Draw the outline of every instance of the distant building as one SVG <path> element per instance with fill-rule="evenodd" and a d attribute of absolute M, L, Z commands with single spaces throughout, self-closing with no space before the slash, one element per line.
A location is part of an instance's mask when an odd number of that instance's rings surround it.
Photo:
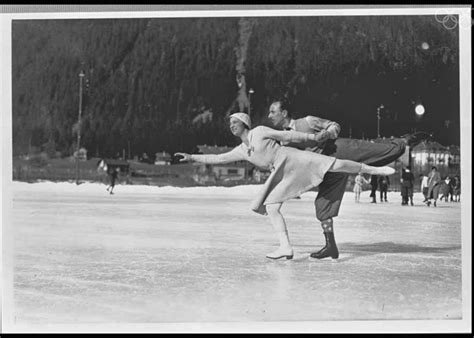
<path fill-rule="evenodd" d="M 73 157 L 76 158 L 77 158 L 81 161 L 86 161 L 87 159 L 87 150 L 83 147 L 78 150 L 79 151 L 74 151 Z"/>
<path fill-rule="evenodd" d="M 157 165 L 170 165 L 171 161 L 171 155 L 163 151 L 155 154 L 155 160 L 154 164 Z"/>
<path fill-rule="evenodd" d="M 266 180 L 269 176 L 271 172 L 270 170 L 265 170 L 254 167 L 254 168 L 251 175 L 253 180 L 257 183 L 262 183 L 266 181 Z"/>
<path fill-rule="evenodd" d="M 459 174 L 460 172 L 460 150 L 458 146 L 452 146 L 446 147 L 435 141 L 423 142 L 414 147 L 411 151 L 413 171 L 417 174 L 423 173 L 425 174 L 430 171 L 431 167 L 436 166 L 442 177 Z"/>
<path fill-rule="evenodd" d="M 459 171 L 460 171 L 460 147 L 455 145 L 452 145 L 448 147 L 450 154 L 449 158 L 449 162 L 448 166 L 451 168 L 456 169 Z"/>
<path fill-rule="evenodd" d="M 460 147 L 454 145 L 447 147 L 435 141 L 424 141 L 412 148 L 407 146 L 404 154 L 395 161 L 388 165 L 392 167 L 396 170 L 396 173 L 392 176 L 390 188 L 392 190 L 399 190 L 399 178 L 402 168 L 405 167 L 410 166 L 412 171 L 415 176 L 415 187 L 419 186 L 418 182 L 420 174 L 427 174 L 431 169 L 431 167 L 436 166 L 442 177 L 452 176 L 460 173 Z M 390 138 L 385 138 L 383 139 L 376 139 L 375 142 L 390 142 Z"/>
<path fill-rule="evenodd" d="M 194 164 L 197 168 L 194 180 L 202 184 L 211 183 L 215 183 L 219 181 L 236 181 L 247 180 L 251 178 L 249 174 L 254 167 L 246 161 L 238 161 L 233 163 L 223 164 L 206 164 L 195 162 Z M 198 145 L 199 153 L 204 154 L 216 154 L 226 153 L 234 148 L 229 147 Z"/>
<path fill-rule="evenodd" d="M 144 163 L 153 164 L 154 162 L 148 155 L 145 151 L 140 157 L 139 159 L 137 156 L 136 160 L 142 163 Z"/>

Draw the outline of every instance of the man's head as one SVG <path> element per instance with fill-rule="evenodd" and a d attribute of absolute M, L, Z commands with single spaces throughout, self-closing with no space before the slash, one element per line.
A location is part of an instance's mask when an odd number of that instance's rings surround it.
<path fill-rule="evenodd" d="M 291 119 L 289 110 L 288 109 L 288 101 L 284 99 L 280 99 L 275 101 L 270 105 L 269 110 L 268 118 L 271 122 L 274 127 L 281 128 L 287 127 Z"/>

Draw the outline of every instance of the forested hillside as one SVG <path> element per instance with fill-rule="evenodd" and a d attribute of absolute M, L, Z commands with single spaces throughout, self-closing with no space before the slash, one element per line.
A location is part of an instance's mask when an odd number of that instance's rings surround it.
<path fill-rule="evenodd" d="M 193 151 L 198 144 L 234 145 L 236 141 L 228 130 L 226 117 L 229 113 L 250 108 L 254 124 L 264 124 L 269 104 L 274 97 L 285 95 L 292 101 L 296 116 L 315 114 L 338 121 L 343 126 L 342 137 L 376 137 L 376 108 L 383 103 L 382 136 L 401 135 L 414 128 L 433 131 L 438 140 L 445 144 L 459 144 L 459 99 L 459 50 L 457 29 L 448 30 L 432 16 L 369 16 L 359 17 L 170 18 L 126 19 L 17 20 L 13 22 L 12 46 L 13 126 L 13 155 L 35 151 L 60 152 L 67 157 L 75 151 L 79 103 L 79 72 L 84 70 L 81 135 L 81 143 L 92 156 L 113 156 L 124 149 L 132 156 L 160 151 Z M 421 121 L 415 121 L 413 109 L 417 102 L 422 102 L 427 112 Z M 195 121 L 197 115 L 206 111 L 212 113 L 212 121 Z M 250 87 L 256 92 L 249 97 Z M 421 48 L 424 41 L 430 48 Z"/>

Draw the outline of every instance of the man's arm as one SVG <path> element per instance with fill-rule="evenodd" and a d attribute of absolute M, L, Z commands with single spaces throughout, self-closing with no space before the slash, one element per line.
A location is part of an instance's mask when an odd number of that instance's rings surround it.
<path fill-rule="evenodd" d="M 289 143 L 289 142 L 294 143 L 300 143 L 310 141 L 316 141 L 317 134 L 306 133 L 295 131 L 281 131 L 273 129 L 268 127 L 263 126 L 259 126 L 255 128 L 255 131 L 258 127 L 258 130 L 264 138 L 267 138 L 282 142 Z"/>
<path fill-rule="evenodd" d="M 336 139 L 340 132 L 341 128 L 339 124 L 333 121 L 313 116 L 306 116 L 306 120 L 311 128 L 316 131 L 316 141 L 323 142 L 329 139 Z"/>

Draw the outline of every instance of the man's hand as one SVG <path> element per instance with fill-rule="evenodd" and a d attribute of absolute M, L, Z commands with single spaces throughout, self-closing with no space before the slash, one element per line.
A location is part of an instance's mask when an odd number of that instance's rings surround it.
<path fill-rule="evenodd" d="M 323 142 L 329 139 L 331 135 L 330 134 L 327 130 L 321 130 L 321 131 L 315 134 L 315 141 L 319 142 Z"/>

